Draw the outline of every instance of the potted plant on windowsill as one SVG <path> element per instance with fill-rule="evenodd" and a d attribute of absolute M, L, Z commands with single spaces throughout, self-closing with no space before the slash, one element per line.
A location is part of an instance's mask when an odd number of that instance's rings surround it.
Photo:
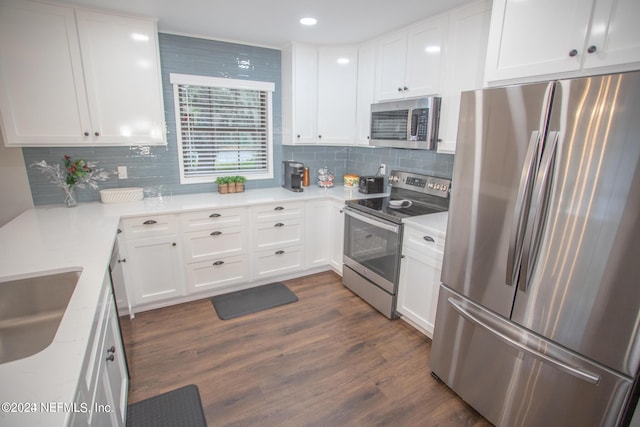
<path fill-rule="evenodd" d="M 219 176 L 221 177 L 217 177 L 215 182 L 218 186 L 218 192 L 221 194 L 225 194 L 229 192 L 229 177 Z"/>
<path fill-rule="evenodd" d="M 234 178 L 235 186 L 235 192 L 244 192 L 245 190 L 244 185 L 245 187 L 246 178 L 243 176 L 236 176 L 232 178 Z"/>

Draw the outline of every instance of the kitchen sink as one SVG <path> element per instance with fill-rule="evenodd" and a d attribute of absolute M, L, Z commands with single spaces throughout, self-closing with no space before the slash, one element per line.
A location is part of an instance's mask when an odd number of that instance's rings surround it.
<path fill-rule="evenodd" d="M 37 353 L 43 350 L 51 344 L 60 324 L 62 318 L 81 274 L 81 270 L 68 271 L 41 275 L 34 277 L 0 282 L 0 364 L 20 359 Z"/>

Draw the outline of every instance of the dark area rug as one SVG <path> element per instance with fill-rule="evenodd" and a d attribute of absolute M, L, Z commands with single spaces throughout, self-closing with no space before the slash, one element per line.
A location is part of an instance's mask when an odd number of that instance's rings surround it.
<path fill-rule="evenodd" d="M 196 385 L 191 384 L 175 390 L 170 391 L 127 406 L 127 427 L 174 427 L 178 426 L 201 427 L 208 427 L 203 411 L 199 391 Z"/>
<path fill-rule="evenodd" d="M 280 282 L 269 284 L 252 288 L 216 296 L 211 298 L 215 310 L 218 316 L 222 320 L 226 320 L 257 312 L 298 301 L 297 297 L 287 286 Z"/>

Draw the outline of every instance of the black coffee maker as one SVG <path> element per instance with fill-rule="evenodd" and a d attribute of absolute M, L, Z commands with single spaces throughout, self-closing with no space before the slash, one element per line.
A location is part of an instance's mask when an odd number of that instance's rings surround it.
<path fill-rule="evenodd" d="M 283 174 L 282 187 L 295 192 L 302 192 L 303 190 L 302 185 L 303 181 L 304 169 L 304 164 L 296 161 L 285 160 L 283 163 Z"/>

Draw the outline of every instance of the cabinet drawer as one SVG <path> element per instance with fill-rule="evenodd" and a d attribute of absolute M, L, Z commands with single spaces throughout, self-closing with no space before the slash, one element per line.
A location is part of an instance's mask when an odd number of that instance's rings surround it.
<path fill-rule="evenodd" d="M 283 220 L 291 218 L 302 218 L 304 211 L 304 202 L 287 202 L 285 203 L 278 203 L 256 206 L 252 208 L 252 220 L 255 222 L 268 222 L 276 220 Z"/>
<path fill-rule="evenodd" d="M 284 247 L 280 249 L 267 250 L 254 253 L 253 260 L 254 272 L 253 276 L 255 280 L 261 279 L 259 278 L 301 270 L 304 266 L 303 247 L 299 246 Z"/>
<path fill-rule="evenodd" d="M 121 225 L 127 239 L 159 236 L 176 233 L 177 229 L 177 223 L 175 215 L 150 215 L 132 218 L 126 218 L 121 220 Z"/>
<path fill-rule="evenodd" d="M 301 244 L 303 239 L 303 230 L 302 221 L 297 219 L 290 220 L 273 221 L 273 222 L 255 224 L 253 237 L 255 249 L 264 249 L 286 245 Z"/>
<path fill-rule="evenodd" d="M 432 232 L 418 229 L 405 226 L 403 233 L 403 246 L 406 248 L 410 248 L 418 251 L 422 251 L 426 249 L 434 250 L 439 252 L 443 252 L 445 239 L 442 233 L 435 231 Z"/>
<path fill-rule="evenodd" d="M 245 227 L 233 227 L 217 229 L 211 227 L 214 231 L 200 231 L 184 233 L 183 238 L 183 255 L 187 261 L 205 257 L 220 256 L 224 256 L 241 253 L 247 250 L 248 233 Z"/>
<path fill-rule="evenodd" d="M 214 208 L 206 210 L 179 214 L 179 218 L 182 230 L 186 232 L 204 230 L 208 230 L 212 231 L 223 227 L 238 226 L 244 224 L 246 216 L 245 212 L 245 208 L 231 208 L 217 209 Z"/>
<path fill-rule="evenodd" d="M 186 265 L 187 281 L 188 288 L 190 292 L 219 288 L 240 283 L 248 282 L 251 278 L 249 273 L 250 269 L 247 255 L 215 258 L 204 261 L 189 263 Z"/>

